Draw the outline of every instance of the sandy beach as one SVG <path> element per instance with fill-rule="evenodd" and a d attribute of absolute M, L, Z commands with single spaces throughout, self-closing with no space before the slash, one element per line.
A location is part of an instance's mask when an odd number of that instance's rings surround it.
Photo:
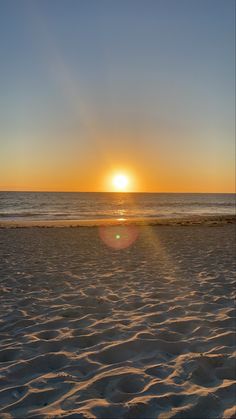
<path fill-rule="evenodd" d="M 0 283 L 1 287 L 0 318 L 0 418 L 26 418 L 195 418 L 235 418 L 235 313 L 234 308 L 235 286 L 235 224 L 185 226 L 138 226 L 138 232 L 131 247 L 117 250 L 106 245 L 97 227 L 53 228 L 0 228 Z M 117 240 L 121 236 L 114 230 Z"/>

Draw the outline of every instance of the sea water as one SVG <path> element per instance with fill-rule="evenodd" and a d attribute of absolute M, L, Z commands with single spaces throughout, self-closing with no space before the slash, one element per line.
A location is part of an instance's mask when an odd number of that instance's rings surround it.
<path fill-rule="evenodd" d="M 190 216 L 201 215 L 205 216 L 212 215 L 235 215 L 236 202 L 235 200 L 236 194 L 213 194 L 191 193 L 92 193 L 70 192 L 0 192 L 0 221 L 7 220 L 11 221 L 30 220 L 93 220 L 104 219 L 161 218 L 179 218 L 185 216 Z"/>

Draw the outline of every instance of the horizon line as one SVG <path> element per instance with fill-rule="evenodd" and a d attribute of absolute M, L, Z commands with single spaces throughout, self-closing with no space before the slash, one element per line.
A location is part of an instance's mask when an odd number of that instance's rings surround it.
<path fill-rule="evenodd" d="M 201 194 L 236 194 L 236 190 L 232 192 L 196 192 L 192 191 L 188 192 L 178 191 L 147 191 L 89 191 L 59 190 L 1 190 L 0 188 L 0 193 L 4 192 L 33 193 L 103 193 L 124 194 L 131 194 L 129 193 L 136 194 L 143 193 L 150 194 Z"/>

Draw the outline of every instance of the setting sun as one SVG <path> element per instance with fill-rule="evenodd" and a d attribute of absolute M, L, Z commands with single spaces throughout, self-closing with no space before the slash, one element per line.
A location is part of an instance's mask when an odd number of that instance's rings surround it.
<path fill-rule="evenodd" d="M 129 183 L 128 177 L 126 175 L 122 174 L 118 174 L 113 177 L 113 185 L 115 189 L 115 190 L 120 191 L 126 191 L 126 189 Z"/>

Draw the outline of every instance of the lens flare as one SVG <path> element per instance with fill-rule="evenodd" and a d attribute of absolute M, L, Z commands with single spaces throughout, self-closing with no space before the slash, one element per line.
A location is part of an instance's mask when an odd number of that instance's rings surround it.
<path fill-rule="evenodd" d="M 118 250 L 124 249 L 128 247 L 133 244 L 138 237 L 138 229 L 136 226 L 132 225 L 130 226 L 103 226 L 99 227 L 99 235 L 103 242 L 109 247 Z"/>

